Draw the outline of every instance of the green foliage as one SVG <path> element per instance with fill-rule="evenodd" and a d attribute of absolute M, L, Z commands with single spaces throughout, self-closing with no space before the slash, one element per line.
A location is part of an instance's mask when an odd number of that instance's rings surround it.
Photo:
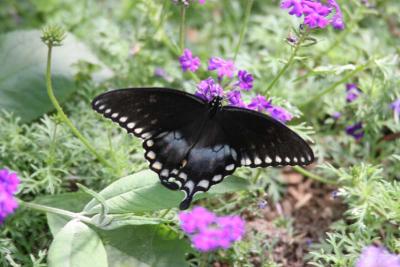
<path fill-rule="evenodd" d="M 18 197 L 24 201 L 69 212 L 69 216 L 50 212 L 45 215 L 21 207 L 0 229 L 0 266 L 58 266 L 59 261 L 70 262 L 70 266 L 88 266 L 97 260 L 96 266 L 122 267 L 143 265 L 156 266 L 197 266 L 202 256 L 191 249 L 187 239 L 180 234 L 175 209 L 182 197 L 181 193 L 168 191 L 160 185 L 155 174 L 148 171 L 140 141 L 129 136 L 90 110 L 90 102 L 95 95 L 108 89 L 135 86 L 162 86 L 179 88 L 194 93 L 195 84 L 190 75 L 181 73 L 178 62 L 179 9 L 168 0 L 160 1 L 31 0 L 27 1 L 8 0 L 0 2 L 0 32 L 7 32 L 0 37 L 0 109 L 6 110 L 0 113 L 0 168 L 7 167 L 17 172 L 23 178 Z M 399 182 L 400 158 L 399 117 L 395 117 L 388 105 L 399 97 L 399 2 L 395 0 L 371 1 L 373 7 L 367 7 L 356 0 L 340 2 L 345 15 L 346 29 L 341 32 L 330 29 L 311 32 L 317 43 L 300 49 L 292 65 L 270 91 L 266 92 L 267 87 L 288 60 L 293 48 L 284 40 L 298 29 L 299 20 L 279 8 L 278 1 L 255 1 L 246 34 L 235 64 L 255 75 L 255 93 L 265 94 L 296 116 L 290 127 L 313 144 L 320 167 L 310 170 L 337 185 L 340 198 L 348 207 L 342 219 L 331 225 L 330 230 L 320 243 L 314 243 L 307 259 L 314 266 L 352 267 L 364 246 L 381 243 L 394 253 L 400 253 L 400 186 Z M 187 47 L 202 58 L 203 68 L 211 55 L 232 59 L 244 19 L 245 1 L 208 0 L 205 6 L 194 4 L 187 10 Z M 221 213 L 260 214 L 256 204 L 267 195 L 273 202 L 279 202 L 286 190 L 280 169 L 255 169 L 242 168 L 206 195 L 198 195 L 197 202 Z M 63 46 L 54 48 L 53 77 L 55 93 L 72 122 L 114 168 L 105 167 L 88 151 L 56 114 L 44 114 L 53 110 L 45 89 L 46 45 L 40 41 L 40 30 L 46 25 L 61 25 L 68 33 Z M 230 250 L 213 253 L 208 260 L 226 262 L 234 266 L 253 266 L 251 254 L 260 258 L 264 266 L 281 266 L 265 256 L 280 241 L 258 233 L 250 233 Z M 365 137 L 358 143 L 344 132 L 345 127 L 359 121 L 364 123 Z M 348 81 L 357 83 L 363 92 L 357 100 L 350 104 L 345 101 L 345 85 Z M 278 222 L 292 233 L 293 217 Z M 155 68 L 164 68 L 166 77 L 154 76 Z M 78 182 L 93 191 L 78 192 Z M 343 115 L 338 121 L 330 117 L 336 111 Z M 205 78 L 206 73 L 201 69 L 197 75 Z M 94 260 L 87 264 L 88 255 Z"/>

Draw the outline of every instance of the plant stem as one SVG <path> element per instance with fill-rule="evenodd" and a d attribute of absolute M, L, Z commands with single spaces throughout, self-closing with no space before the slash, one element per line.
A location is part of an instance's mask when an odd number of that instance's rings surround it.
<path fill-rule="evenodd" d="M 42 212 L 55 214 L 64 216 L 73 219 L 79 219 L 79 220 L 89 224 L 93 224 L 90 218 L 89 218 L 78 213 L 72 212 L 65 210 L 57 208 L 47 206 L 34 203 L 30 202 L 25 202 L 21 200 L 18 200 L 19 204 L 24 207 L 34 210 L 40 211 Z"/>
<path fill-rule="evenodd" d="M 186 7 L 183 5 L 181 5 L 181 13 L 180 11 L 181 19 L 180 24 L 179 41 L 179 46 L 182 54 L 185 47 L 185 23 L 186 11 Z"/>
<path fill-rule="evenodd" d="M 265 91 L 265 92 L 269 92 L 271 89 L 277 82 L 286 71 L 292 64 L 295 57 L 296 56 L 299 49 L 309 33 L 309 29 L 307 29 L 301 36 L 299 40 L 292 51 L 291 55 L 286 63 L 273 80 L 269 85 Z"/>
<path fill-rule="evenodd" d="M 240 30 L 239 40 L 234 52 L 234 59 L 232 60 L 236 61 L 237 56 L 241 46 L 248 24 L 249 19 L 251 12 L 252 6 L 254 2 L 254 0 L 247 0 L 247 3 L 245 13 L 244 22 L 242 23 L 241 32 Z"/>
<path fill-rule="evenodd" d="M 325 178 L 318 175 L 314 174 L 303 168 L 299 166 L 294 166 L 293 169 L 297 172 L 305 176 L 317 181 L 327 184 L 335 185 L 338 183 L 335 181 L 329 180 Z"/>
<path fill-rule="evenodd" d="M 170 207 L 169 209 L 166 209 L 165 212 L 160 215 L 160 218 L 165 218 L 167 214 L 171 211 Z"/>
<path fill-rule="evenodd" d="M 50 44 L 48 47 L 47 67 L 46 76 L 47 92 L 50 99 L 53 105 L 57 111 L 59 116 L 64 123 L 66 123 L 73 133 L 87 148 L 102 164 L 112 169 L 114 167 L 106 161 L 87 140 L 77 129 L 68 118 L 64 112 L 58 101 L 55 96 L 52 86 L 51 73 L 52 46 Z"/>
<path fill-rule="evenodd" d="M 367 68 L 368 66 L 372 61 L 372 59 L 366 63 L 357 67 L 357 68 L 345 76 L 340 80 L 334 83 L 330 86 L 304 103 L 300 105 L 300 109 L 302 109 L 313 102 L 314 102 L 319 99 L 323 96 L 334 90 L 336 87 L 343 84 L 355 75 L 360 72 Z"/>
<path fill-rule="evenodd" d="M 207 267 L 208 259 L 208 253 L 206 253 L 202 254 L 202 255 L 199 267 Z"/>

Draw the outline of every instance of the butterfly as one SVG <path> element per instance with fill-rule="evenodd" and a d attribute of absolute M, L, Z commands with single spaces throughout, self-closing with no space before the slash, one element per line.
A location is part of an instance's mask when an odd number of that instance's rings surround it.
<path fill-rule="evenodd" d="M 181 190 L 186 194 L 179 207 L 183 210 L 189 207 L 194 195 L 199 192 L 206 192 L 214 185 L 220 183 L 226 176 L 232 174 L 239 166 L 256 167 L 281 166 L 288 165 L 308 165 L 314 161 L 314 155 L 312 150 L 302 138 L 282 123 L 262 113 L 248 109 L 230 106 L 222 106 L 223 98 L 218 96 L 208 102 L 195 95 L 174 89 L 164 88 L 129 88 L 110 91 L 97 96 L 92 102 L 93 109 L 99 113 L 117 123 L 129 133 L 142 139 L 145 152 L 145 157 L 148 161 L 150 169 L 158 174 L 161 184 L 172 190 Z"/>

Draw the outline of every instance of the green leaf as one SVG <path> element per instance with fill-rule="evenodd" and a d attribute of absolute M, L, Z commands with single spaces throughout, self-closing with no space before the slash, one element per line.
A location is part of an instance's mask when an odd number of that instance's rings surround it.
<path fill-rule="evenodd" d="M 85 267 L 89 266 L 104 267 L 108 267 L 106 251 L 100 238 L 95 231 L 90 228 L 85 224 L 77 220 L 72 220 L 64 226 L 60 232 L 55 237 L 50 247 L 48 257 L 48 263 L 49 267 Z"/>
<path fill-rule="evenodd" d="M 63 209 L 74 212 L 80 212 L 92 197 L 87 194 L 82 192 L 75 192 L 73 193 L 67 193 L 55 195 L 50 195 L 41 197 L 35 199 L 35 203 L 52 207 Z M 50 230 L 54 237 L 70 220 L 70 218 L 55 214 L 47 213 L 47 219 Z"/>
<path fill-rule="evenodd" d="M 108 215 L 102 220 L 100 220 L 100 215 L 98 214 L 94 216 L 93 216 L 91 221 L 99 228 L 105 230 L 113 230 L 124 226 L 131 225 L 137 225 L 158 224 L 167 222 L 169 221 L 165 220 L 157 218 L 152 218 L 140 216 L 138 216 L 131 214 L 124 214 Z"/>
<path fill-rule="evenodd" d="M 99 193 L 106 201 L 106 204 L 109 209 L 109 213 L 130 213 L 148 211 L 153 211 L 176 207 L 184 197 L 184 193 L 180 191 L 171 191 L 162 186 L 160 182 L 157 174 L 149 170 L 146 170 L 120 179 L 110 185 Z M 208 195 L 227 193 L 247 189 L 249 185 L 248 180 L 234 176 L 226 177 L 223 182 L 215 186 L 206 194 L 200 194 L 198 198 L 203 198 Z M 93 198 L 84 209 L 84 213 L 91 214 L 99 213 L 101 209 L 100 203 Z"/>
<path fill-rule="evenodd" d="M 47 49 L 46 45 L 42 43 L 40 38 L 41 34 L 39 30 L 32 30 L 28 31 L 14 31 L 0 36 L 0 110 L 4 109 L 15 114 L 17 116 L 21 117 L 22 122 L 29 122 L 39 117 L 45 113 L 53 110 L 53 107 L 47 95 L 45 81 L 45 73 L 47 53 Z M 60 102 L 65 101 L 74 91 L 78 89 L 74 84 L 74 77 L 76 70 L 73 65 L 82 60 L 94 64 L 103 66 L 102 64 L 88 48 L 71 34 L 67 34 L 63 47 L 55 47 L 53 50 L 53 58 L 52 62 L 53 84 L 56 96 Z M 103 67 L 100 72 L 96 73 L 93 78 L 98 81 L 109 78 L 113 73 L 109 70 Z"/>
<path fill-rule="evenodd" d="M 178 234 L 167 227 L 162 225 L 144 225 L 142 226 L 128 226 L 110 231 L 104 231 L 102 234 L 103 238 L 112 249 L 107 249 L 107 253 L 114 259 L 116 255 L 123 255 L 124 259 L 120 259 L 122 265 L 114 265 L 110 264 L 110 266 L 120 267 L 125 266 L 144 266 L 142 265 L 136 265 L 138 261 L 153 267 L 165 267 L 178 266 L 180 267 L 189 266 L 185 259 L 185 254 L 191 252 L 192 250 L 188 242 L 179 238 Z"/>

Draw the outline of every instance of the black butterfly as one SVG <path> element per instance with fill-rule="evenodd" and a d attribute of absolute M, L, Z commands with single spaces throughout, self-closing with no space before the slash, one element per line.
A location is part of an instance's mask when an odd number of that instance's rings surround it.
<path fill-rule="evenodd" d="M 92 103 L 93 109 L 114 121 L 131 133 L 144 140 L 145 158 L 150 162 L 150 168 L 158 174 L 162 184 L 172 190 L 182 190 L 187 194 L 180 204 L 180 209 L 187 209 L 190 204 L 195 193 L 208 191 L 210 187 L 222 181 L 224 177 L 233 173 L 237 167 L 244 166 L 253 167 L 261 167 L 291 165 L 307 165 L 314 161 L 313 152 L 306 142 L 290 129 L 278 121 L 264 114 L 247 109 L 229 106 L 222 106 L 222 97 L 216 97 L 209 103 L 194 95 L 173 89 L 163 88 L 134 88 L 110 91 L 96 97 Z"/>

